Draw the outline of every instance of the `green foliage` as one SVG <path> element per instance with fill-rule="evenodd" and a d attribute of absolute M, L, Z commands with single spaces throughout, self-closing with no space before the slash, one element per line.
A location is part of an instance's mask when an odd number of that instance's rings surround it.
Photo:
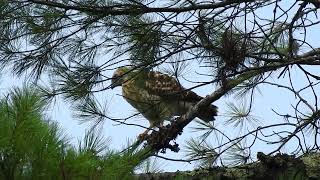
<path fill-rule="evenodd" d="M 56 78 L 52 79 L 55 81 L 57 90 L 56 91 L 64 92 L 65 99 L 73 100 L 75 101 L 87 98 L 91 96 L 94 87 L 101 83 L 101 73 L 98 66 L 97 68 L 93 63 L 79 64 L 74 65 L 72 68 L 68 67 L 63 61 L 55 64 L 56 68 L 55 68 L 49 73 Z"/>
<path fill-rule="evenodd" d="M 0 108 L 0 142 L 1 146 L 0 149 L 1 165 L 0 176 L 4 179 L 20 179 L 24 178 L 31 179 L 40 179 L 44 177 L 55 177 L 59 170 L 59 159 L 62 154 L 61 147 L 66 146 L 66 141 L 55 123 L 51 122 L 45 120 L 43 114 L 46 104 L 35 90 L 21 89 L 15 89 L 5 98 L 1 99 Z"/>
<path fill-rule="evenodd" d="M 209 168 L 216 164 L 217 158 L 219 157 L 217 152 L 214 149 L 212 145 L 204 141 L 192 138 L 190 140 L 186 142 L 187 144 L 186 148 L 187 150 L 187 157 L 191 160 L 197 160 L 198 163 L 200 167 L 207 168 Z"/>
<path fill-rule="evenodd" d="M 152 67 L 156 63 L 156 59 L 159 54 L 162 37 L 160 29 L 161 29 L 161 25 L 156 23 L 152 22 L 151 18 L 138 16 L 127 16 L 117 20 L 122 27 L 118 29 L 119 33 L 123 35 L 123 36 L 127 36 L 127 42 L 129 43 L 129 47 L 131 58 L 131 63 L 139 67 L 143 66 L 144 67 Z"/>
<path fill-rule="evenodd" d="M 87 98 L 85 99 L 80 101 L 76 103 L 75 103 L 74 107 L 75 111 L 74 116 L 75 118 L 79 118 L 82 124 L 83 123 L 87 122 L 91 122 L 93 123 L 92 126 L 93 128 L 97 126 L 101 123 L 102 123 L 105 118 L 105 116 L 107 109 L 106 107 L 101 107 L 101 106 L 97 101 L 92 98 Z"/>
<path fill-rule="evenodd" d="M 248 124 L 252 126 L 254 126 L 259 122 L 257 118 L 256 117 L 251 115 L 252 107 L 245 104 L 247 103 L 244 102 L 242 103 L 237 105 L 232 103 L 228 103 L 227 106 L 228 106 L 228 110 L 226 113 L 226 115 L 228 118 L 225 123 L 227 125 L 229 124 L 233 124 L 234 127 L 239 127 L 241 131 L 242 129 L 246 127 L 244 125 Z"/>
<path fill-rule="evenodd" d="M 149 158 L 144 161 L 138 166 L 138 170 L 139 170 L 143 173 L 159 173 L 163 172 L 161 164 L 160 165 L 158 161 L 157 160 L 159 159 L 155 158 L 151 158 L 151 157 Z"/>
<path fill-rule="evenodd" d="M 40 96 L 39 90 L 26 87 L 22 89 L 14 89 L 5 97 L 0 100 L 0 179 L 130 179 L 134 169 L 142 162 L 141 156 L 136 156 L 135 151 L 129 151 L 121 153 L 109 150 L 109 139 L 102 138 L 101 132 L 94 129 L 86 132 L 83 140 L 79 141 L 79 147 L 75 148 L 69 143 L 56 123 L 46 119 L 44 113 L 48 105 L 46 100 Z"/>
<path fill-rule="evenodd" d="M 249 162 L 250 154 L 249 148 L 244 148 L 247 147 L 245 144 L 238 143 L 236 144 L 235 144 L 231 147 L 230 147 L 226 153 L 226 155 L 225 160 L 228 161 L 231 166 L 235 166 L 248 163 Z"/>
<path fill-rule="evenodd" d="M 262 43 L 268 51 L 275 53 L 275 54 L 286 55 L 289 53 L 289 33 L 288 28 L 290 25 L 280 21 L 272 24 L 272 26 L 270 29 L 268 39 L 266 38 Z M 299 45 L 297 41 L 295 40 L 293 40 L 292 49 L 293 54 L 296 55 L 299 50 Z"/>
<path fill-rule="evenodd" d="M 198 120 L 196 120 L 197 126 L 193 128 L 193 131 L 196 132 L 202 132 L 202 136 L 201 134 L 200 139 L 205 140 L 207 139 L 212 132 L 214 132 L 215 128 L 213 123 L 211 122 L 206 122 Z"/>

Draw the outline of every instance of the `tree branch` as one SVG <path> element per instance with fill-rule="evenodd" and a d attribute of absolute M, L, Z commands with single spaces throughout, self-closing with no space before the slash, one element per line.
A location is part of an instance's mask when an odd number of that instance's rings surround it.
<path fill-rule="evenodd" d="M 285 66 L 286 65 L 280 64 L 277 66 L 266 66 L 260 69 L 246 72 L 238 76 L 237 78 L 229 80 L 225 85 L 226 86 L 221 87 L 211 94 L 207 96 L 190 109 L 186 114 L 180 117 L 170 125 L 168 125 L 164 128 L 163 128 L 156 132 L 154 130 L 147 138 L 147 144 L 156 152 L 162 149 L 164 152 L 166 148 L 178 153 L 179 149 L 176 144 L 174 145 L 170 145 L 170 141 L 176 139 L 176 137 L 182 133 L 184 127 L 190 123 L 196 116 L 198 112 L 201 108 L 209 105 L 220 98 L 228 92 L 233 88 L 247 80 L 255 76 L 263 73 L 269 71 Z"/>
<path fill-rule="evenodd" d="M 239 2 L 238 0 L 226 0 L 221 2 L 215 3 L 197 5 L 193 5 L 185 7 L 164 7 L 156 8 L 139 5 L 124 4 L 126 5 L 121 4 L 114 6 L 96 6 L 88 7 L 90 6 L 85 7 L 69 5 L 64 4 L 51 1 L 39 0 L 28 0 L 28 2 L 31 2 L 37 4 L 60 8 L 67 10 L 75 10 L 83 12 L 87 12 L 95 14 L 116 15 L 124 15 L 143 14 L 147 13 L 166 12 L 172 12 L 179 13 L 192 11 L 204 9 L 214 9 L 224 7 L 233 4 L 237 4 L 247 2 L 254 2 L 254 0 L 243 0 Z"/>

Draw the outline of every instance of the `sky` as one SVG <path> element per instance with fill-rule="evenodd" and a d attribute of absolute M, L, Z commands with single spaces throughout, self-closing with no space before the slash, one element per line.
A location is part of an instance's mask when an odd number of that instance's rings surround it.
<path fill-rule="evenodd" d="M 274 86 L 264 85 L 260 87 L 261 94 L 257 92 L 254 100 L 253 113 L 260 121 L 256 127 L 263 124 L 279 123 L 283 121 L 275 114 L 272 109 L 280 113 L 292 112 L 291 104 L 292 106 L 297 100 L 291 92 Z M 70 138 L 71 142 L 76 145 L 79 139 L 82 139 L 86 130 L 90 124 L 80 124 L 72 115 L 70 105 L 59 98 L 51 109 L 45 114 L 52 119 L 57 121 Z M 103 125 L 103 136 L 111 138 L 110 149 L 120 149 L 126 145 L 128 141 L 132 141 L 145 130 L 138 127 L 115 124 L 115 122 L 105 121 Z M 111 117 L 127 117 L 136 112 L 121 96 L 121 89 L 118 87 L 113 90 L 107 90 L 103 93 L 98 95 L 99 101 L 108 101 L 108 112 Z M 237 104 L 242 104 L 241 100 L 237 99 L 233 96 L 226 96 L 213 103 L 215 105 L 219 107 L 219 112 L 215 124 L 219 129 L 223 129 L 229 135 L 237 136 L 241 132 L 231 125 L 225 125 L 223 120 L 227 119 L 226 114 L 228 103 L 233 102 Z M 23 77 L 19 78 L 11 76 L 9 72 L 2 73 L 1 84 L 1 94 L 5 95 L 12 86 L 20 86 L 24 81 Z M 183 163 L 179 162 L 172 162 L 159 160 L 160 167 L 165 171 L 190 170 L 194 168 L 194 164 Z M 192 122 L 187 126 L 182 135 L 178 137 L 177 141 L 182 147 L 184 141 L 201 134 L 192 131 L 192 127 L 196 127 L 196 123 Z M 292 68 L 294 83 L 296 87 L 301 87 L 305 85 L 306 80 L 301 71 Z M 310 31 L 306 40 L 315 45 L 319 45 L 320 39 L 319 33 L 320 25 Z M 193 90 L 200 95 L 205 96 L 213 91 L 217 87 L 213 86 L 207 86 Z M 184 78 L 197 81 L 195 77 L 200 78 L 196 74 L 199 69 L 191 68 L 185 74 Z M 128 123 L 136 123 L 140 125 L 148 126 L 148 122 L 142 117 L 138 117 L 128 120 Z M 253 153 L 259 151 L 269 152 L 271 145 L 260 144 L 254 148 Z M 168 151 L 168 153 L 158 155 L 174 158 L 180 158 L 184 157 L 184 152 L 174 153 Z M 279 79 L 275 76 L 273 79 L 278 82 L 288 84 L 287 78 Z M 193 86 L 190 82 L 181 80 L 182 85 L 187 88 Z M 289 145 L 284 148 L 284 151 L 290 152 L 292 147 Z M 309 69 L 319 75 L 319 70 L 316 68 Z M 310 92 L 303 94 L 312 101 Z M 268 15 L 273 11 L 266 10 L 262 14 Z M 216 137 L 212 136 L 209 141 L 215 142 Z M 308 49 L 302 49 L 300 51 L 307 51 Z M 248 126 L 248 129 L 256 128 Z M 202 76 L 201 80 L 204 80 Z"/>

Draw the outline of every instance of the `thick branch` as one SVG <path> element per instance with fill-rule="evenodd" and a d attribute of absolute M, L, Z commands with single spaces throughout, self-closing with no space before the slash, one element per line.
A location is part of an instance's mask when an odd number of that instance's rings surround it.
<path fill-rule="evenodd" d="M 166 127 L 158 131 L 154 131 L 148 138 L 147 141 L 148 145 L 152 147 L 156 153 L 159 150 L 168 148 L 178 153 L 179 149 L 176 145 L 169 145 L 170 141 L 175 139 L 182 132 L 184 127 L 190 123 L 196 116 L 198 112 L 201 108 L 209 105 L 220 98 L 228 92 L 233 88 L 247 80 L 255 76 L 263 73 L 269 71 L 285 66 L 285 65 L 281 64 L 273 66 L 267 66 L 256 70 L 248 71 L 240 75 L 236 78 L 228 81 L 225 86 L 221 87 L 211 94 L 207 96 L 199 102 L 184 115 L 179 118 L 174 122 Z"/>
<path fill-rule="evenodd" d="M 316 63 L 317 58 L 310 57 L 306 57 L 303 54 L 300 59 L 294 59 L 294 60 L 282 63 L 274 63 L 267 66 L 254 68 L 248 70 L 237 76 L 236 78 L 228 80 L 224 85 L 211 94 L 207 96 L 190 109 L 186 114 L 180 117 L 174 122 L 170 125 L 168 125 L 164 128 L 163 128 L 158 131 L 153 131 L 151 135 L 147 137 L 147 141 L 148 149 L 153 149 L 154 152 L 157 152 L 162 149 L 162 150 L 169 149 L 175 152 L 179 151 L 178 144 L 170 145 L 170 141 L 176 139 L 178 135 L 182 133 L 184 127 L 188 125 L 196 117 L 198 112 L 201 108 L 209 105 L 215 101 L 219 99 L 233 88 L 249 79 L 266 72 L 275 70 L 284 67 L 288 65 L 299 64 L 303 64 Z"/>
<path fill-rule="evenodd" d="M 180 179 L 200 179 L 198 180 L 207 179 L 226 179 L 230 180 L 237 179 L 246 179 L 250 180 L 263 179 L 319 179 L 320 175 L 320 153 L 315 153 L 305 154 L 304 156 L 297 158 L 296 157 L 284 154 L 278 154 L 274 156 L 269 156 L 259 152 L 258 155 L 259 162 L 233 167 L 216 167 L 208 169 L 199 169 L 191 171 L 166 172 L 164 173 L 155 173 L 139 174 L 135 175 L 136 179 L 150 180 L 151 179 L 165 179 L 169 180 Z"/>

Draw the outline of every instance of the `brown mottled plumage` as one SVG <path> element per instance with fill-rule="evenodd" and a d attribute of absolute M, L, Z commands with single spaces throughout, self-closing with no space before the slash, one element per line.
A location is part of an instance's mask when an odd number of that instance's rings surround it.
<path fill-rule="evenodd" d="M 184 114 L 199 101 L 204 98 L 191 91 L 183 88 L 177 80 L 170 76 L 159 72 L 134 70 L 124 67 L 123 67 L 116 70 L 113 76 L 111 87 L 122 86 L 122 91 L 123 97 L 147 119 L 150 124 L 150 128 L 157 126 L 161 126 L 164 120 L 168 120 L 174 116 L 180 116 Z M 217 106 L 211 105 L 200 110 L 197 117 L 207 122 L 212 121 L 217 114 Z M 149 131 L 145 131 L 143 135 L 144 135 Z"/>

